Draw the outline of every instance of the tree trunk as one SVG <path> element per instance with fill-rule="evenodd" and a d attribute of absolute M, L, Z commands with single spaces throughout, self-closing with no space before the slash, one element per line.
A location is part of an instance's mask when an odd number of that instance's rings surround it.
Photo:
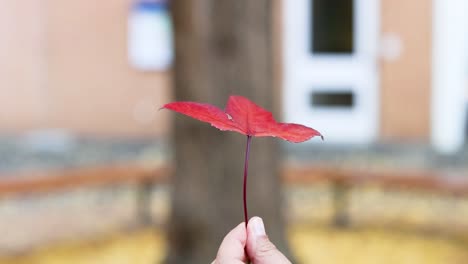
<path fill-rule="evenodd" d="M 272 29 L 272 0 L 172 0 L 172 7 L 175 29 L 176 58 L 174 71 L 175 96 L 177 101 L 193 101 L 211 103 L 223 108 L 230 94 L 246 96 L 266 109 L 273 110 L 278 94 L 273 90 Z M 243 220 L 242 199 L 242 178 L 246 136 L 231 132 L 222 132 L 207 124 L 179 115 L 175 115 L 175 126 L 173 132 L 173 141 L 175 149 L 175 174 L 172 179 L 173 188 L 171 216 L 168 235 L 170 248 L 167 263 L 210 263 L 214 258 L 224 235 Z M 278 140 L 271 138 L 254 138 L 252 143 L 248 187 L 248 201 L 250 217 L 256 215 L 261 216 L 265 221 L 268 234 L 277 247 L 288 255 L 287 244 L 284 235 L 284 222 L 280 212 L 282 207 L 280 193 Z"/>

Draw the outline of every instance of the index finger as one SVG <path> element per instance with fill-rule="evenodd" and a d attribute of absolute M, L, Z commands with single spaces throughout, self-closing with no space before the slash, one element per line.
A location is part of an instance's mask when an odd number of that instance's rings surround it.
<path fill-rule="evenodd" d="M 247 238 L 245 223 L 241 223 L 227 234 L 223 240 L 219 249 L 216 259 L 213 263 L 220 264 L 224 264 L 245 263 L 246 259 L 245 249 Z"/>

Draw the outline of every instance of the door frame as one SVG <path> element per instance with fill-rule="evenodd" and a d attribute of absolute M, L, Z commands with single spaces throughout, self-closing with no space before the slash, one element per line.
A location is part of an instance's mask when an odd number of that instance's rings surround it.
<path fill-rule="evenodd" d="M 283 60 L 284 64 L 283 87 L 283 96 L 284 116 L 287 122 L 303 123 L 318 129 L 325 135 L 327 142 L 336 143 L 371 143 L 377 138 L 379 127 L 379 95 L 377 62 L 378 58 L 378 42 L 380 26 L 380 0 L 354 0 L 354 50 L 352 54 L 314 54 L 310 51 L 311 31 L 311 5 L 313 0 L 283 0 Z M 337 91 L 349 86 L 355 94 L 355 105 L 352 110 L 336 108 L 325 110 L 311 107 L 308 95 L 316 89 L 326 87 L 327 91 Z"/>
<path fill-rule="evenodd" d="M 467 120 L 468 102 L 467 94 L 468 78 L 468 33 L 466 11 L 468 8 L 468 1 L 464 0 L 433 0 L 433 24 L 432 45 L 433 49 L 432 64 L 433 73 L 432 78 L 432 91 L 431 114 L 432 118 L 431 127 L 431 141 L 432 145 L 438 152 L 446 154 L 452 154 L 460 150 L 464 143 L 465 139 L 465 128 Z"/>

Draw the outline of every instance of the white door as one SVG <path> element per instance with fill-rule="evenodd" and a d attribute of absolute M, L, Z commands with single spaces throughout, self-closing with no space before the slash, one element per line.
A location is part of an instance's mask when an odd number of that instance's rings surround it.
<path fill-rule="evenodd" d="M 378 127 L 378 93 L 377 44 L 379 28 L 379 0 L 284 0 L 283 48 L 284 64 L 283 104 L 286 121 L 304 124 L 315 128 L 322 132 L 326 142 L 337 143 L 369 143 L 376 139 Z"/>

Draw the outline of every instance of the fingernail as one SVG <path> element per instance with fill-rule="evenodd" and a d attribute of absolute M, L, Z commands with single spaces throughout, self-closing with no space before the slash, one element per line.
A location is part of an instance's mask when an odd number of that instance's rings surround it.
<path fill-rule="evenodd" d="M 253 230 L 255 235 L 258 236 L 265 236 L 266 234 L 264 224 L 262 219 L 258 217 L 255 217 L 252 222 L 253 226 Z"/>

